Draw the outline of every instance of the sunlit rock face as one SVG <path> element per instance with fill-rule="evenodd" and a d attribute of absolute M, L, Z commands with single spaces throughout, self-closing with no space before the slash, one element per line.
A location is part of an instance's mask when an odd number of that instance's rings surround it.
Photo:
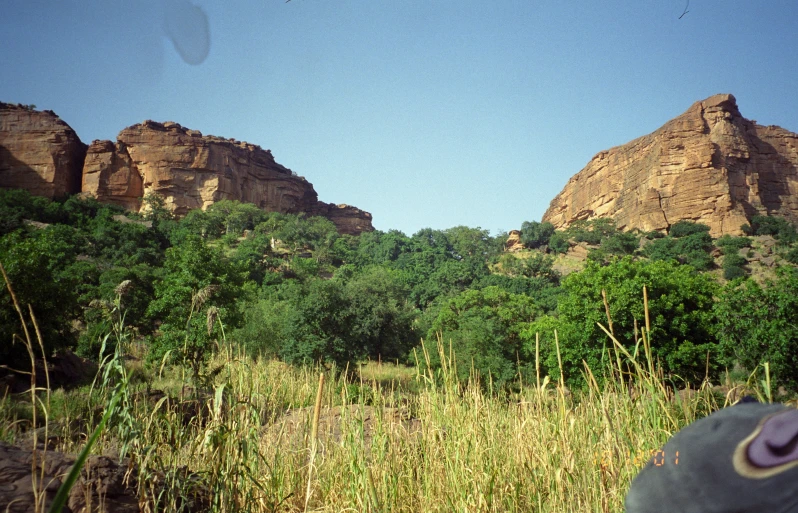
<path fill-rule="evenodd" d="M 167 208 L 180 217 L 193 209 L 205 209 L 219 200 L 235 200 L 252 203 L 265 210 L 323 216 L 332 220 L 340 232 L 354 234 L 373 230 L 370 213 L 352 207 L 319 202 L 312 184 L 276 162 L 270 151 L 249 143 L 202 134 L 172 122 L 145 121 L 122 130 L 115 141 L 94 141 L 89 149 L 83 174 L 83 192 L 95 196 L 101 201 L 119 204 L 133 210 L 142 208 L 141 199 L 151 192 L 163 197 Z"/>
<path fill-rule="evenodd" d="M 25 189 L 35 195 L 52 198 L 80 192 L 81 182 L 81 171 L 86 153 L 86 148 L 72 128 L 51 111 L 37 111 L 24 106 L 4 103 L 0 102 L 0 188 L 18 188 Z"/>
<path fill-rule="evenodd" d="M 22 188 L 35 195 L 53 198 L 79 193 L 135 211 L 145 208 L 142 201 L 147 194 L 153 193 L 163 198 L 166 207 L 179 217 L 194 209 L 205 209 L 215 202 L 226 199 L 252 203 L 264 210 L 328 217 L 341 233 L 354 234 L 373 230 L 371 214 L 352 206 L 320 202 L 311 183 L 276 162 L 270 151 L 249 143 L 203 134 L 172 122 L 146 121 L 121 130 L 116 141 L 97 140 L 87 147 L 72 129 L 52 111 L 37 111 L 31 107 L 0 102 L 0 188 Z"/>
<path fill-rule="evenodd" d="M 163 197 L 167 207 L 177 215 L 184 215 L 192 209 L 204 209 L 217 201 L 227 199 L 253 203 L 265 210 L 292 213 L 307 211 L 317 203 L 317 196 L 311 184 L 276 162 L 269 151 L 248 143 L 211 136 L 203 136 L 200 132 L 187 129 L 176 123 L 146 121 L 121 130 L 115 144 L 108 141 L 94 141 L 84 173 L 84 192 L 92 193 L 104 201 L 112 201 L 132 190 L 137 197 L 153 192 Z M 95 180 L 91 175 L 99 175 Z"/>
<path fill-rule="evenodd" d="M 798 222 L 798 135 L 776 126 L 761 126 L 742 117 L 732 94 L 720 94 L 695 103 L 685 113 L 670 121 L 653 133 L 597 154 L 585 168 L 571 178 L 561 193 L 553 199 L 543 218 L 560 229 L 577 220 L 612 217 L 620 228 L 665 231 L 678 220 L 696 221 L 710 226 L 711 236 L 742 234 L 741 226 L 757 214 L 779 215 Z"/>

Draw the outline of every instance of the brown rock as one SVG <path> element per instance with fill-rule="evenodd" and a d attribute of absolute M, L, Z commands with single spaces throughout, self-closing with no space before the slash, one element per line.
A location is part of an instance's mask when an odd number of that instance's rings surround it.
<path fill-rule="evenodd" d="M 43 503 L 47 508 L 54 498 L 62 482 L 74 464 L 75 458 L 65 454 L 53 451 L 33 451 L 0 442 L 0 502 L 8 512 L 26 512 L 35 510 L 34 505 L 32 470 L 33 462 L 36 457 L 37 480 L 43 493 L 41 497 Z M 87 497 L 96 511 L 139 512 L 138 500 L 136 494 L 135 481 L 131 487 L 123 478 L 128 469 L 103 456 L 91 456 L 82 471 L 80 477 L 70 492 L 65 511 L 78 512 L 86 511 Z"/>
<path fill-rule="evenodd" d="M 81 171 L 86 152 L 86 148 L 72 128 L 51 111 L 37 111 L 23 106 L 4 103 L 0 102 L 0 188 L 19 188 L 27 190 L 34 195 L 52 198 L 80 192 L 81 182 Z"/>
<path fill-rule="evenodd" d="M 596 249 L 599 247 L 594 245 L 590 245 L 584 242 L 580 242 L 573 246 L 569 247 L 569 248 L 566 254 L 569 257 L 578 261 L 585 261 L 591 249 Z"/>
<path fill-rule="evenodd" d="M 94 140 L 88 149 L 83 169 L 82 184 L 82 192 L 95 196 L 101 202 L 116 204 L 137 212 L 141 206 L 141 200 L 144 194 L 142 177 L 126 150 L 123 143 L 116 144 L 107 140 Z"/>
<path fill-rule="evenodd" d="M 174 214 L 181 216 L 193 209 L 203 209 L 220 200 L 235 200 L 252 203 L 265 210 L 287 213 L 304 213 L 329 217 L 342 233 L 354 234 L 373 230 L 370 214 L 354 207 L 319 202 L 311 183 L 276 162 L 270 151 L 249 143 L 202 134 L 173 122 L 158 123 L 153 120 L 122 129 L 115 144 L 109 141 L 94 141 L 89 150 L 84 171 L 83 192 L 96 196 L 99 200 L 116 203 L 137 211 L 141 208 L 140 198 L 150 193 L 162 196 L 166 205 Z"/>
<path fill-rule="evenodd" d="M 775 265 L 776 261 L 776 257 L 774 256 L 768 256 L 770 257 L 765 257 L 761 259 L 762 266 L 763 265 L 768 267 L 772 267 Z"/>
<path fill-rule="evenodd" d="M 331 203 L 318 202 L 308 210 L 309 215 L 326 217 L 334 223 L 340 233 L 345 234 L 356 235 L 363 232 L 374 230 L 372 223 L 372 216 L 370 213 L 349 205 L 343 204 L 336 205 Z"/>
<path fill-rule="evenodd" d="M 524 249 L 524 245 L 521 241 L 521 232 L 517 230 L 511 230 L 508 235 L 508 238 L 505 244 L 505 251 L 512 252 L 516 252 Z"/>
<path fill-rule="evenodd" d="M 709 225 L 711 235 L 716 237 L 724 234 L 741 235 L 740 225 L 747 223 L 754 214 L 782 215 L 794 222 L 798 219 L 798 134 L 773 126 L 763 127 L 742 117 L 732 94 L 720 94 L 695 103 L 682 115 L 670 121 L 653 133 L 596 155 L 587 166 L 573 177 L 559 195 L 555 197 L 543 218 L 562 230 L 575 220 L 612 217 L 620 228 L 665 231 L 678 220 L 691 220 Z"/>

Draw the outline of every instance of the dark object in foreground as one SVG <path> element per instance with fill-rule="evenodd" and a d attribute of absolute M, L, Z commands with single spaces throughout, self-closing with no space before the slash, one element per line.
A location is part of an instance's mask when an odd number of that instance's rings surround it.
<path fill-rule="evenodd" d="M 0 513 L 24 513 L 35 511 L 32 468 L 35 457 L 36 478 L 41 492 L 40 507 L 49 508 L 64 478 L 76 460 L 73 456 L 51 450 L 45 451 L 41 444 L 36 452 L 0 441 Z M 81 476 L 69 493 L 67 504 L 61 513 L 85 512 L 91 507 L 92 512 L 136 513 L 140 511 L 137 493 L 135 468 L 131 469 L 128 458 L 121 462 L 105 456 L 91 456 L 81 471 Z M 210 497 L 205 485 L 199 482 L 198 476 L 179 468 L 172 477 L 189 492 L 183 495 L 182 511 L 191 512 L 205 511 L 209 509 Z M 162 473 L 150 477 L 157 484 L 149 489 L 157 496 L 162 491 L 167 480 Z"/>
<path fill-rule="evenodd" d="M 723 409 L 693 423 L 674 435 L 661 450 L 657 452 L 635 479 L 626 498 L 626 513 L 676 512 L 683 513 L 798 513 L 798 410 L 780 405 L 743 401 L 737 405 Z"/>

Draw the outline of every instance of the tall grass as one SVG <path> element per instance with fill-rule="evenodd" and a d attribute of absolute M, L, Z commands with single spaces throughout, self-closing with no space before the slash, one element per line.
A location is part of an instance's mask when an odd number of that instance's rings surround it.
<path fill-rule="evenodd" d="M 297 369 L 271 360 L 254 360 L 225 347 L 209 365 L 222 368 L 208 390 L 185 391 L 186 378 L 177 367 L 155 372 L 134 384 L 121 367 L 106 367 L 106 387 L 116 386 L 95 397 L 104 404 L 116 397 L 115 417 L 110 429 L 100 430 L 94 452 L 123 447 L 137 471 L 137 487 L 143 511 L 177 511 L 200 507 L 222 512 L 370 511 L 377 512 L 621 511 L 628 484 L 653 453 L 678 429 L 720 406 L 707 386 L 685 401 L 674 401 L 652 359 L 646 328 L 633 355 L 607 330 L 615 357 L 608 374 L 614 378 L 600 384 L 589 367 L 584 370 L 587 388 L 572 393 L 561 386 L 561 376 L 537 376 L 535 383 L 520 383 L 514 395 L 487 393 L 474 374 L 465 383 L 457 379 L 457 361 L 439 339 L 437 348 L 442 366 L 439 371 L 430 370 L 430 354 L 417 355 L 428 363 L 413 373 L 396 366 L 369 365 L 360 370 L 361 381 L 355 384 L 337 369 Z"/>

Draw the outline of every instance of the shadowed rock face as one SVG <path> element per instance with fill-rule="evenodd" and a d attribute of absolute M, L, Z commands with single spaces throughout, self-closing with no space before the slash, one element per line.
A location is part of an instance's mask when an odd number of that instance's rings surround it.
<path fill-rule="evenodd" d="M 779 215 L 798 222 L 798 134 L 773 126 L 761 126 L 742 117 L 732 94 L 720 94 L 695 103 L 682 115 L 670 121 L 653 133 L 597 154 L 586 167 L 570 179 L 565 188 L 551 203 L 543 218 L 561 229 L 578 220 L 611 216 L 620 228 L 665 231 L 678 220 L 691 220 L 709 225 L 713 236 L 742 234 L 740 227 L 757 214 Z"/>
<path fill-rule="evenodd" d="M 8 104 L 0 102 L 0 188 L 18 188 L 25 189 L 36 195 L 52 198 L 80 192 L 81 182 L 81 171 L 86 153 L 86 148 L 72 128 L 51 111 L 36 111 L 23 106 Z"/>

